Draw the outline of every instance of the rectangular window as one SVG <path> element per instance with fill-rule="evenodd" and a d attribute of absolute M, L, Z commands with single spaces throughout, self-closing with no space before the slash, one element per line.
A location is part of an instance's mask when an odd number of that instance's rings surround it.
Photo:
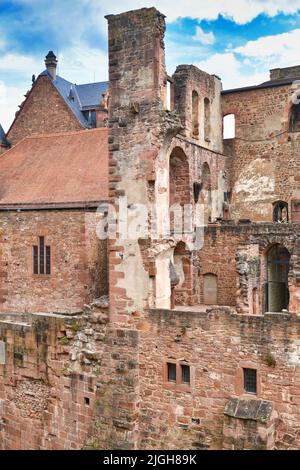
<path fill-rule="evenodd" d="M 50 246 L 45 246 L 45 237 L 39 237 L 39 245 L 33 246 L 33 273 L 38 275 L 38 274 L 42 275 L 46 274 L 49 275 L 51 274 L 51 250 Z"/>
<path fill-rule="evenodd" d="M 40 270 L 40 274 L 44 274 L 44 257 L 45 259 L 44 250 L 44 237 L 39 237 L 39 239 L 40 251 L 39 249 L 40 255 L 39 264 Z"/>
<path fill-rule="evenodd" d="M 168 378 L 168 382 L 171 382 L 176 383 L 176 364 L 170 363 L 168 363 L 167 366 Z"/>
<path fill-rule="evenodd" d="M 190 367 L 187 365 L 181 365 L 181 375 L 182 383 L 186 385 L 190 385 Z"/>
<path fill-rule="evenodd" d="M 244 391 L 247 393 L 257 394 L 257 372 L 255 369 L 251 369 L 245 368 L 244 370 L 243 368 L 244 376 Z"/>
<path fill-rule="evenodd" d="M 46 274 L 49 275 L 50 275 L 51 271 L 51 255 L 50 246 L 46 246 Z"/>
<path fill-rule="evenodd" d="M 33 249 L 33 270 L 34 274 L 38 274 L 38 246 L 34 246 Z"/>

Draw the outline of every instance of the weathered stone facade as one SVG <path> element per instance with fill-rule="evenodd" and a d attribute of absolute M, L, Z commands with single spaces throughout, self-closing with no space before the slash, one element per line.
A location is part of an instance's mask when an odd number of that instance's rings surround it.
<path fill-rule="evenodd" d="M 187 65 L 180 65 L 171 79 L 166 74 L 164 52 L 165 17 L 153 7 L 107 17 L 109 40 L 108 151 L 109 201 L 123 222 L 124 202 L 129 221 L 133 220 L 138 204 L 147 209 L 147 225 L 155 221 L 153 237 L 146 237 L 142 231 L 133 236 L 118 237 L 118 232 L 106 242 L 97 238 L 96 226 L 105 214 L 99 214 L 84 200 L 76 210 L 69 207 L 38 208 L 6 207 L 1 211 L 0 328 L 0 448 L 5 449 L 300 449 L 300 443 L 300 335 L 299 158 L 297 122 L 291 98 L 294 91 L 292 83 L 298 69 L 273 71 L 271 81 L 256 87 L 222 92 L 220 79 Z M 40 77 L 28 98 L 28 107 L 36 110 L 34 120 L 24 104 L 8 136 L 13 144 L 29 134 L 52 132 L 52 115 L 43 120 L 49 106 L 37 96 L 54 96 L 47 77 Z M 32 273 L 32 247 L 38 244 L 37 237 L 43 236 L 52 249 L 51 276 L 37 276 Z M 171 209 L 174 204 L 181 208 L 190 206 L 194 217 L 187 230 L 177 233 Z M 235 113 L 236 138 L 222 140 L 222 117 Z M 72 112 L 68 118 L 53 116 L 56 132 L 75 130 Z M 167 81 L 171 83 L 171 109 L 167 109 Z M 198 233 L 203 234 L 198 247 L 194 243 Z M 29 101 L 36 96 L 36 108 Z M 87 135 L 96 136 L 95 131 L 87 130 Z"/>
<path fill-rule="evenodd" d="M 78 131 L 83 129 L 83 127 L 66 104 L 47 76 L 39 76 L 33 86 L 17 114 L 15 120 L 12 125 L 7 134 L 7 138 L 11 145 L 14 145 L 23 138 L 35 134 L 47 134 L 70 131 Z"/>

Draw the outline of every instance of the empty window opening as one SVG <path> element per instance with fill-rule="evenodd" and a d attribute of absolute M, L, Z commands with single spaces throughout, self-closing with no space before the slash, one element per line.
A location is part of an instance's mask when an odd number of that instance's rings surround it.
<path fill-rule="evenodd" d="M 168 382 L 175 383 L 176 383 L 176 364 L 172 363 L 168 363 L 167 365 L 168 381 Z"/>
<path fill-rule="evenodd" d="M 34 246 L 33 247 L 33 273 L 39 275 L 37 274 L 44 275 L 51 275 L 51 249 L 49 245 L 45 245 L 45 237 L 39 237 L 39 244 Z"/>
<path fill-rule="evenodd" d="M 257 373 L 256 369 L 243 368 L 244 378 L 244 390 L 246 393 L 257 394 Z"/>
<path fill-rule="evenodd" d="M 210 100 L 207 98 L 205 98 L 204 101 L 204 137 L 205 141 L 210 142 L 211 124 L 211 111 Z"/>
<path fill-rule="evenodd" d="M 191 254 L 184 242 L 179 242 L 176 246 L 174 252 L 174 262 L 173 266 L 174 272 L 172 276 L 170 271 L 171 282 L 172 304 L 173 308 L 179 306 L 188 305 L 191 293 L 193 289 L 192 280 L 192 271 L 193 267 L 191 258 Z"/>
<path fill-rule="evenodd" d="M 183 384 L 190 385 L 190 366 L 186 365 L 181 365 L 181 376 L 182 382 Z"/>
<path fill-rule="evenodd" d="M 171 153 L 169 165 L 169 202 L 171 210 L 170 211 L 170 229 L 171 233 L 182 233 L 185 229 L 184 222 L 185 224 L 184 211 L 187 204 L 190 204 L 191 200 L 191 191 L 188 159 L 183 151 L 180 147 L 176 147 Z"/>
<path fill-rule="evenodd" d="M 192 95 L 192 134 L 195 139 L 199 139 L 199 96 L 197 92 L 193 90 Z"/>
<path fill-rule="evenodd" d="M 294 104 L 291 109 L 289 125 L 289 131 L 292 132 L 299 132 L 300 130 L 300 104 Z"/>
<path fill-rule="evenodd" d="M 253 315 L 257 315 L 258 313 L 258 290 L 257 288 L 253 288 L 252 293 L 252 313 Z"/>
<path fill-rule="evenodd" d="M 271 312 L 280 312 L 289 308 L 289 295 L 288 280 L 290 257 L 288 250 L 284 247 L 278 244 L 276 244 L 270 248 L 267 254 L 267 279 L 265 296 L 266 294 L 266 311 Z"/>
<path fill-rule="evenodd" d="M 204 305 L 217 305 L 218 303 L 218 280 L 217 275 L 208 273 L 210 274 L 204 274 Z"/>
<path fill-rule="evenodd" d="M 86 397 L 84 397 L 84 401 L 85 405 L 89 406 L 90 404 L 90 398 Z"/>
<path fill-rule="evenodd" d="M 279 201 L 273 204 L 273 222 L 278 223 L 288 223 L 289 221 L 288 207 L 288 203 L 287 203 L 283 201 Z"/>
<path fill-rule="evenodd" d="M 167 110 L 172 111 L 174 107 L 174 87 L 173 80 L 169 77 L 167 77 L 166 92 L 166 108 Z"/>
<path fill-rule="evenodd" d="M 21 348 L 15 347 L 14 350 L 13 357 L 14 361 L 14 365 L 21 367 L 23 367 L 23 350 Z"/>
<path fill-rule="evenodd" d="M 204 218 L 204 224 L 206 225 L 210 222 L 211 222 L 212 215 L 211 211 L 212 207 L 211 184 L 211 175 L 210 168 L 207 162 L 206 162 L 202 165 L 201 174 L 201 178 L 202 188 L 201 193 L 200 202 L 203 206 Z"/>
<path fill-rule="evenodd" d="M 202 184 L 198 182 L 194 182 L 193 185 L 193 190 L 194 200 L 195 204 L 197 204 L 199 200 L 199 196 L 202 188 Z"/>
<path fill-rule="evenodd" d="M 234 114 L 230 114 L 223 117 L 223 138 L 226 139 L 231 139 L 235 138 L 236 134 L 236 129 L 235 116 Z"/>

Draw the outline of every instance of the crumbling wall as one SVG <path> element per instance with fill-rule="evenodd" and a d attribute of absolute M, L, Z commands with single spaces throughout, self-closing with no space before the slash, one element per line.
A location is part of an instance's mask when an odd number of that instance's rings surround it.
<path fill-rule="evenodd" d="M 299 133 L 289 133 L 288 129 L 292 96 L 295 90 L 291 85 L 222 94 L 222 115 L 235 114 L 236 132 L 235 139 L 225 140 L 224 150 L 228 156 L 228 168 L 230 176 L 231 201 L 231 215 L 233 219 L 247 218 L 253 221 L 262 222 L 273 221 L 273 203 L 279 200 L 288 202 L 291 216 L 292 200 L 299 200 L 300 194 L 298 186 L 300 162 L 299 151 L 300 146 Z"/>
<path fill-rule="evenodd" d="M 218 305 L 235 306 L 239 313 L 262 314 L 265 310 L 266 301 L 265 292 L 265 285 L 267 281 L 266 252 L 272 245 L 277 244 L 284 246 L 291 254 L 288 284 L 290 295 L 289 310 L 294 313 L 300 313 L 299 292 L 299 247 L 297 241 L 299 237 L 299 224 L 256 224 L 242 223 L 238 224 L 222 222 L 224 223 L 212 225 L 205 229 L 203 248 L 198 253 L 198 271 L 200 287 L 200 298 L 198 302 L 203 304 L 204 274 L 215 274 L 218 279 Z M 257 305 L 253 305 L 253 289 L 257 289 L 256 296 Z"/>
<path fill-rule="evenodd" d="M 210 75 L 191 65 L 179 65 L 176 70 L 173 76 L 174 84 L 174 106 L 181 119 L 183 127 L 182 134 L 191 139 L 195 139 L 199 145 L 217 152 L 222 152 L 222 130 L 221 95 L 221 81 L 216 75 Z M 193 130 L 193 116 L 192 95 L 194 91 L 198 94 L 198 111 L 197 115 L 198 119 L 198 135 L 195 136 Z M 209 112 L 207 116 L 205 112 L 205 100 L 206 98 Z"/>

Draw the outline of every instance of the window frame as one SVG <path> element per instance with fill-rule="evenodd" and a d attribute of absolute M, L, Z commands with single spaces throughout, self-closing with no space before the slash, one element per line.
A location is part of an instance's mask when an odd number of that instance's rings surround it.
<path fill-rule="evenodd" d="M 167 359 L 164 363 L 163 368 L 163 380 L 165 388 L 173 389 L 190 392 L 194 382 L 194 371 L 192 366 L 188 362 L 184 361 L 176 361 Z M 169 381 L 169 366 L 173 364 L 176 368 L 176 372 L 175 381 Z M 189 370 L 189 382 L 183 382 L 183 368 L 188 366 Z"/>
<path fill-rule="evenodd" d="M 51 277 L 52 271 L 52 253 L 51 244 L 46 243 L 46 235 L 41 235 L 37 237 L 37 242 L 32 246 L 31 251 L 31 256 L 32 276 L 42 278 L 47 278 Z"/>
<path fill-rule="evenodd" d="M 245 367 L 243 369 L 243 383 L 244 393 L 254 395 L 256 396 L 257 394 L 257 369 Z M 249 386 L 249 382 L 251 382 L 254 377 L 255 379 L 255 391 L 249 389 L 250 388 L 251 388 L 252 384 L 250 384 L 250 387 Z M 250 370 L 253 375 L 252 377 L 248 376 L 247 378 L 247 374 L 250 373 Z M 248 381 L 248 385 L 247 383 Z"/>
<path fill-rule="evenodd" d="M 261 372 L 259 366 L 256 362 L 244 360 L 240 362 L 236 371 L 235 378 L 235 385 L 234 383 L 235 394 L 240 397 L 244 397 L 247 398 L 251 397 L 260 398 L 262 390 L 261 383 Z M 244 369 L 251 369 L 256 370 L 256 394 L 252 393 L 246 392 L 244 386 Z"/>

